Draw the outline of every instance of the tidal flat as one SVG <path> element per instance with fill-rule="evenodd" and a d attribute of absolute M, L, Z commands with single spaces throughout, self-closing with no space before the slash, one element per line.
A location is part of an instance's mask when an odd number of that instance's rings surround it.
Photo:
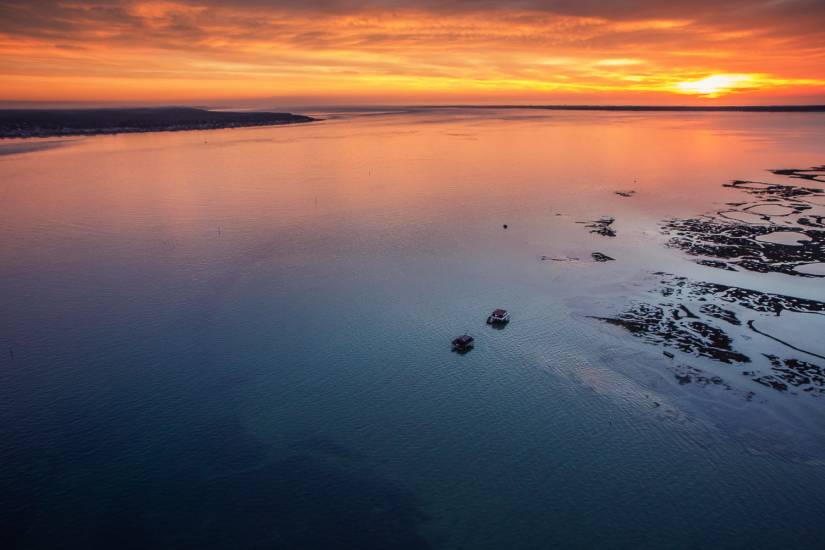
<path fill-rule="evenodd" d="M 823 239 L 825 114 L 813 112 L 598 112 L 515 109 L 423 109 L 308 111 L 316 123 L 189 132 L 81 136 L 42 147 L 29 140 L 0 141 L 0 304 L 0 545 L 4 548 L 515 548 L 816 548 L 825 536 L 825 385 Z M 496 331 L 484 321 L 498 307 L 512 315 L 506 329 Z M 474 337 L 474 350 L 451 354 L 450 341 L 463 333 Z"/>
<path fill-rule="evenodd" d="M 818 352 L 825 323 L 825 302 L 688 279 L 658 272 L 660 285 L 653 292 L 661 297 L 657 302 L 637 302 L 620 315 L 600 320 L 622 327 L 647 342 L 710 358 L 723 363 L 753 363 L 756 359 L 734 349 L 726 329 L 745 325 L 750 331 L 747 340 L 762 336 L 782 345 L 780 355 L 760 353 L 762 366 L 740 371 L 755 382 L 777 390 L 819 396 L 825 393 L 825 355 Z M 724 210 L 697 218 L 666 220 L 661 230 L 670 238 L 666 244 L 696 257 L 699 264 L 734 272 L 738 268 L 761 273 L 775 272 L 798 277 L 823 277 L 815 272 L 796 270 L 801 266 L 821 265 L 825 260 L 825 211 L 817 200 L 825 197 L 825 188 L 737 180 L 725 185 L 751 195 L 754 200 L 727 203 Z M 825 166 L 811 168 L 770 170 L 774 174 L 824 184 Z M 800 347 L 772 334 L 770 328 L 760 330 L 755 323 L 768 324 L 802 342 Z M 751 213 L 759 216 L 756 221 L 733 217 L 730 213 Z M 682 384 L 688 379 L 678 375 Z"/>

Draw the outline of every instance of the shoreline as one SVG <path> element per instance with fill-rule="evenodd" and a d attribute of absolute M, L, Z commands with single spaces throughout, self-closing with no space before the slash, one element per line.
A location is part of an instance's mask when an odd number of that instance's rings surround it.
<path fill-rule="evenodd" d="M 168 132 L 225 129 L 306 123 L 319 120 L 308 116 L 277 112 L 233 112 L 177 107 L 160 108 L 92 109 L 20 109 L 0 110 L 0 139 L 23 139 L 80 136 L 109 135 L 129 133 Z"/>

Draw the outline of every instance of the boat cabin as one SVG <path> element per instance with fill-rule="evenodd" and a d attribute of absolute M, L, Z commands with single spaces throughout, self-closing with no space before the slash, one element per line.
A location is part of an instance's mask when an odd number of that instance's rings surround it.
<path fill-rule="evenodd" d="M 510 320 L 510 315 L 506 310 L 502 309 L 495 309 L 492 313 L 487 320 L 487 324 L 507 324 Z"/>
<path fill-rule="evenodd" d="M 465 334 L 456 338 L 452 342 L 452 347 L 454 351 L 464 352 L 468 351 L 473 348 L 474 338 L 471 336 Z"/>

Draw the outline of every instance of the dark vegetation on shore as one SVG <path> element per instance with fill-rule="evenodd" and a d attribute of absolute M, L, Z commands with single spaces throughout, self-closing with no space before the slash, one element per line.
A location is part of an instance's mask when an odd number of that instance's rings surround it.
<path fill-rule="evenodd" d="M 140 132 L 199 130 L 298 123 L 315 121 L 311 117 L 287 113 L 267 112 L 238 112 L 216 111 L 184 107 L 164 107 L 160 108 L 54 109 L 26 109 L 0 110 L 0 138 L 17 138 Z"/>

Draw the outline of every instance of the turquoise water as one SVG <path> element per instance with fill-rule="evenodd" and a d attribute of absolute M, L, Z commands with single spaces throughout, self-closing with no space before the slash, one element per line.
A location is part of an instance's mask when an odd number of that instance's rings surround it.
<path fill-rule="evenodd" d="M 289 127 L 94 137 L 13 150 L 0 157 L 0 442 L 0 543 L 6 548 L 814 548 L 821 545 L 825 507 L 825 400 L 777 394 L 731 377 L 739 389 L 757 391 L 758 399 L 745 401 L 735 392 L 680 387 L 662 367 L 662 353 L 586 317 L 600 302 L 619 303 L 651 271 L 661 270 L 755 288 L 767 284 L 801 296 L 823 299 L 822 280 L 721 272 L 696 265 L 662 244 L 657 224 L 668 216 L 695 215 L 735 196 L 720 185 L 733 178 L 768 178 L 764 169 L 822 164 L 825 126 L 821 115 L 549 113 L 458 110 L 330 115 L 321 123 Z M 590 234 L 577 222 L 615 215 L 616 239 Z M 541 255 L 585 258 L 595 249 L 618 259 L 608 264 L 539 261 Z M 476 349 L 463 357 L 450 352 L 449 340 L 466 331 L 476 337 Z M 490 329 L 483 321 L 495 307 L 507 307 L 514 319 L 504 330 Z M 638 191 L 631 199 L 616 196 L 620 188 Z"/>

